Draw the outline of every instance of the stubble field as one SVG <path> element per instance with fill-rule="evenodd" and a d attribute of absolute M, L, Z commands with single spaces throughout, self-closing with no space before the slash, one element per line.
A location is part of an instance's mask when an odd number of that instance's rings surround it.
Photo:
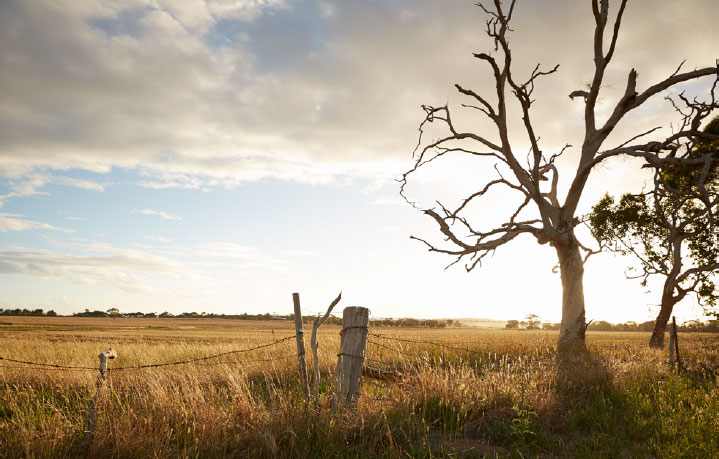
<path fill-rule="evenodd" d="M 245 321 L 214 319 L 144 319 L 3 317 L 0 323 L 0 392 L 0 457 L 64 457 L 84 454 L 95 457 L 715 457 L 719 448 L 719 346 L 716 335 L 679 335 L 683 373 L 669 372 L 666 351 L 649 350 L 645 333 L 589 332 L 588 352 L 560 358 L 556 349 L 556 332 L 456 329 L 370 328 L 366 365 L 402 375 L 391 381 L 364 379 L 357 411 L 340 415 L 331 413 L 331 396 L 340 338 L 338 326 L 323 326 L 320 333 L 320 399 L 307 403 L 299 384 L 293 324 L 283 321 Z M 81 450 L 88 406 L 96 393 L 98 353 L 111 347 L 118 352 L 97 405 L 97 430 L 88 451 Z M 87 368 L 70 369 L 35 365 L 18 361 Z M 137 368 L 148 365 L 189 361 L 193 362 L 159 367 Z M 310 327 L 305 326 L 308 353 Z"/>

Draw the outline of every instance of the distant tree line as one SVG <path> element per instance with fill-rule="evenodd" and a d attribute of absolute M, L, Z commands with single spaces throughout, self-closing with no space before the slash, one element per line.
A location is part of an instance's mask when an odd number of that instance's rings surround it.
<path fill-rule="evenodd" d="M 631 321 L 618 324 L 613 324 L 606 321 L 593 321 L 588 325 L 587 330 L 592 331 L 645 332 L 652 332 L 655 328 L 655 321 L 649 321 L 638 323 Z M 509 320 L 504 328 L 508 329 L 547 330 L 560 330 L 560 323 L 541 323 L 537 320 L 527 320 L 523 321 L 513 320 Z M 683 323 L 677 327 L 681 331 L 712 332 L 719 332 L 719 320 L 712 320 L 705 322 L 698 320 L 691 320 Z"/>
<path fill-rule="evenodd" d="M 397 319 L 384 319 L 370 320 L 370 325 L 378 327 L 394 326 L 395 327 L 414 327 L 437 328 L 444 328 L 454 326 L 459 326 L 461 322 L 450 319 L 424 319 L 402 318 Z"/>
<path fill-rule="evenodd" d="M 92 310 L 86 309 L 82 312 L 73 313 L 72 317 L 152 318 L 201 318 L 224 319 L 254 320 L 265 321 L 273 320 L 294 321 L 294 314 L 280 315 L 267 313 L 257 314 L 228 314 L 185 312 L 178 314 L 174 314 L 166 311 L 158 314 L 154 312 L 145 313 L 141 312 L 122 312 L 115 308 L 104 310 Z M 370 320 L 370 326 L 383 327 L 389 326 L 402 327 L 444 328 L 452 326 L 460 326 L 459 322 L 452 319 L 419 319 L 407 318 L 391 319 L 384 319 Z M 56 317 L 59 315 L 52 309 L 45 313 L 43 309 L 30 310 L 26 309 L 0 309 L 0 315 L 7 316 L 41 316 Z M 342 321 L 341 317 L 331 316 L 324 323 L 331 325 L 341 325 Z M 313 316 L 303 316 L 303 323 L 312 324 L 317 318 Z"/>
<path fill-rule="evenodd" d="M 125 313 L 121 312 L 116 308 L 111 308 L 105 311 L 98 310 L 92 311 L 87 309 L 83 312 L 72 313 L 72 317 L 109 317 L 142 318 L 206 318 L 229 319 L 254 320 L 293 320 L 294 315 L 278 315 L 266 313 L 260 314 L 249 314 L 245 313 L 239 314 L 223 314 L 200 312 L 185 312 L 178 314 L 174 314 L 166 311 L 158 314 L 154 312 L 145 313 L 141 312 L 131 312 Z M 306 323 L 309 318 L 304 318 Z"/>
<path fill-rule="evenodd" d="M 15 308 L 17 309 L 0 309 L 0 315 L 5 316 L 42 316 L 55 317 L 59 315 L 53 310 L 50 310 L 46 312 L 42 309 L 36 309 L 32 310 Z"/>

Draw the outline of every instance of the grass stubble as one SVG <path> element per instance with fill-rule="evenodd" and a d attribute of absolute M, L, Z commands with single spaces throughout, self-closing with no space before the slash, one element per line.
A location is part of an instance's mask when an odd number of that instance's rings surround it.
<path fill-rule="evenodd" d="M 305 402 L 298 380 L 294 340 L 252 352 L 176 366 L 112 372 L 99 404 L 97 432 L 88 455 L 92 457 L 634 457 L 717 457 L 719 442 L 719 344 L 715 335 L 680 335 L 685 372 L 669 372 L 666 352 L 647 349 L 648 333 L 588 333 L 588 350 L 563 359 L 557 353 L 554 332 L 459 329 L 438 330 L 386 328 L 374 330 L 385 337 L 371 336 L 367 350 L 368 364 L 404 374 L 400 381 L 386 382 L 365 379 L 356 412 L 333 416 L 330 406 L 340 329 L 327 326 L 320 332 L 320 400 Z M 293 334 L 291 324 L 230 321 L 194 321 L 190 323 L 161 319 L 145 323 L 128 319 L 84 321 L 58 318 L 51 322 L 24 321 L 0 326 L 0 356 L 16 359 L 75 366 L 97 366 L 97 353 L 112 346 L 120 354 L 110 368 L 183 360 L 256 346 Z M 72 457 L 79 453 L 89 401 L 94 395 L 97 372 L 25 368 L 0 360 L 0 457 Z M 439 342 L 446 346 L 418 343 L 413 340 Z"/>

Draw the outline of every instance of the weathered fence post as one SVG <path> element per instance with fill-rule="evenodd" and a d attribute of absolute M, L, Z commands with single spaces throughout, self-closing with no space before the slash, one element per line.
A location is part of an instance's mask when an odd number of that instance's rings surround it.
<path fill-rule="evenodd" d="M 678 371 L 682 370 L 681 362 L 679 353 L 678 338 L 676 320 L 675 316 L 672 316 L 672 327 L 671 334 L 673 335 L 674 349 Z"/>
<path fill-rule="evenodd" d="M 304 335 L 302 317 L 299 295 L 298 293 L 293 293 L 294 313 L 296 332 L 297 351 L 299 370 L 300 382 L 302 386 L 302 389 L 305 394 L 306 399 L 309 399 L 309 387 L 307 369 L 305 355 Z"/>
<path fill-rule="evenodd" d="M 334 407 L 335 411 L 340 410 L 344 407 L 355 408 L 358 399 L 364 363 L 364 358 L 368 329 L 369 309 L 362 307 L 346 307 L 343 312 L 343 327 L 341 333 L 341 341 L 336 372 L 335 395 Z"/>
<path fill-rule="evenodd" d="M 83 441 L 81 445 L 81 450 L 86 453 L 92 441 L 96 427 L 96 406 L 101 394 L 102 389 L 104 386 L 107 379 L 107 374 L 109 373 L 108 362 L 109 359 L 113 359 L 117 357 L 116 351 L 111 348 L 99 354 L 98 357 L 100 361 L 99 370 L 99 374 L 96 383 L 96 393 L 88 408 L 87 421 L 87 431 L 85 429 Z"/>
<path fill-rule="evenodd" d="M 323 317 L 318 317 L 313 326 L 311 338 L 311 346 L 313 353 L 314 360 L 313 373 L 313 380 L 312 391 L 313 397 L 318 398 L 319 394 L 319 382 L 320 376 L 319 365 L 318 348 L 317 333 L 322 324 L 328 319 L 334 307 L 338 304 L 341 299 L 341 291 L 337 298 L 331 303 Z"/>
<path fill-rule="evenodd" d="M 673 331 L 673 327 L 670 326 L 669 337 L 669 362 L 670 370 L 674 372 L 674 348 L 675 336 Z"/>

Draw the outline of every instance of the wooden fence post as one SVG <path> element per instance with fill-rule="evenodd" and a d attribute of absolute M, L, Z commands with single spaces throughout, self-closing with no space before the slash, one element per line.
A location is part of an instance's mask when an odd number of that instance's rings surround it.
<path fill-rule="evenodd" d="M 669 341 L 669 362 L 670 370 L 674 372 L 674 354 L 675 336 L 673 328 L 673 326 L 670 326 Z"/>
<path fill-rule="evenodd" d="M 679 352 L 677 327 L 676 320 L 675 316 L 672 316 L 672 329 L 671 333 L 673 336 L 674 350 L 676 357 L 677 368 L 680 372 L 682 369 L 681 362 Z"/>
<path fill-rule="evenodd" d="M 340 410 L 344 407 L 355 408 L 358 399 L 364 363 L 364 358 L 368 329 L 369 309 L 362 307 L 346 307 L 343 312 L 343 327 L 341 333 L 341 341 L 336 372 L 335 395 L 335 411 Z"/>
<path fill-rule="evenodd" d="M 98 357 L 100 361 L 99 370 L 99 374 L 96 383 L 96 393 L 88 408 L 87 419 L 87 431 L 85 429 L 83 441 L 81 445 L 81 451 L 86 453 L 92 441 L 96 427 L 96 405 L 99 400 L 109 372 L 108 363 L 108 359 L 113 359 L 117 357 L 116 351 L 111 348 L 99 354 Z"/>
<path fill-rule="evenodd" d="M 305 393 L 305 398 L 309 400 L 309 389 L 307 369 L 305 355 L 304 335 L 302 317 L 299 295 L 298 293 L 293 293 L 294 315 L 296 331 L 297 353 L 298 359 L 300 383 L 301 383 L 303 392 Z"/>

